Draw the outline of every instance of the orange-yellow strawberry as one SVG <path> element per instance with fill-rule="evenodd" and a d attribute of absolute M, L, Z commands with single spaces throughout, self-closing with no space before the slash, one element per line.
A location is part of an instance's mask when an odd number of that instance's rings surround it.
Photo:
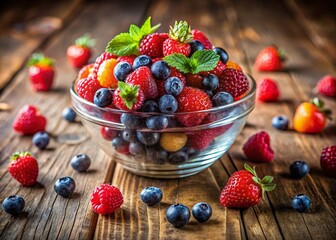
<path fill-rule="evenodd" d="M 115 67 L 118 62 L 117 61 L 117 60 L 112 58 L 112 59 L 105 60 L 99 67 L 97 74 L 97 79 L 101 86 L 108 88 L 117 88 L 118 82 L 113 73 Z"/>
<path fill-rule="evenodd" d="M 230 60 L 228 60 L 226 64 L 226 68 L 230 68 L 235 69 L 241 71 L 242 71 L 242 69 L 237 63 Z"/>

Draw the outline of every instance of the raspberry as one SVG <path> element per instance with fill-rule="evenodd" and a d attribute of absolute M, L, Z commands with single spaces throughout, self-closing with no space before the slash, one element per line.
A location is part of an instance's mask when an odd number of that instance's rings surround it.
<path fill-rule="evenodd" d="M 330 75 L 328 75 L 319 80 L 319 81 L 317 84 L 317 91 L 321 94 L 329 97 L 333 97 L 336 98 L 336 78 Z"/>
<path fill-rule="evenodd" d="M 139 51 L 142 55 L 146 55 L 152 58 L 162 57 L 163 55 L 162 47 L 163 49 L 163 42 L 170 36 L 166 33 L 154 33 L 149 35 L 148 35 L 143 38 L 140 43 L 139 50 Z"/>
<path fill-rule="evenodd" d="M 211 130 L 202 130 L 196 133 L 188 135 L 188 143 L 189 147 L 190 147 L 197 150 L 203 150 L 207 148 L 213 140 L 214 138 L 214 132 Z"/>
<path fill-rule="evenodd" d="M 234 98 L 235 99 L 239 98 L 240 96 L 246 93 L 249 87 L 249 83 L 247 78 L 243 72 L 235 69 L 227 68 L 226 68 L 219 77 L 219 81 L 218 92 L 220 91 L 224 91 L 230 93 Z"/>
<path fill-rule="evenodd" d="M 93 67 L 92 73 L 95 79 L 97 76 L 97 74 L 100 66 L 104 61 L 109 59 L 116 58 L 116 56 L 115 55 L 108 52 L 104 52 L 98 57 L 97 57 Z"/>
<path fill-rule="evenodd" d="M 203 45 L 204 49 L 212 49 L 212 45 L 211 43 L 204 33 L 199 30 L 195 29 L 191 31 L 192 36 L 193 34 L 193 39 L 196 40 L 200 41 Z"/>
<path fill-rule="evenodd" d="M 95 188 L 93 192 L 90 200 L 94 211 L 95 212 L 99 214 L 108 214 L 112 213 L 119 208 L 123 203 L 123 198 L 122 194 L 118 188 L 110 185 L 108 184 L 101 184 L 101 185 Z"/>
<path fill-rule="evenodd" d="M 257 87 L 257 99 L 261 101 L 267 102 L 276 101 L 278 100 L 280 93 L 277 84 L 274 80 L 267 78 L 265 78 L 258 82 Z"/>
<path fill-rule="evenodd" d="M 336 177 L 336 145 L 331 145 L 333 146 L 330 146 L 323 148 L 322 153 L 321 151 L 320 162 L 321 168 L 329 175 L 333 177 Z"/>
<path fill-rule="evenodd" d="M 128 56 L 121 56 L 117 58 L 117 62 L 119 63 L 120 62 L 128 62 L 132 67 L 135 57 L 136 59 L 136 55 L 130 55 Z"/>
<path fill-rule="evenodd" d="M 101 87 L 98 81 L 90 77 L 89 78 L 85 78 L 78 81 L 77 88 L 77 92 L 79 96 L 87 100 L 88 101 L 93 102 L 94 98 L 94 95 L 97 90 L 101 88 Z"/>
<path fill-rule="evenodd" d="M 248 160 L 252 161 L 253 162 L 271 162 L 274 158 L 274 153 L 270 145 L 270 136 L 265 131 L 261 131 L 261 132 L 255 134 L 250 137 L 244 145 L 243 148 L 244 153 Z"/>

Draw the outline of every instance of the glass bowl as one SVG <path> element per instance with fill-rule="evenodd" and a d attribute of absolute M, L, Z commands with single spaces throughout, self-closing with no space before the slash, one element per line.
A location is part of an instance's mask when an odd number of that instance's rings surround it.
<path fill-rule="evenodd" d="M 195 112 L 181 113 L 176 113 L 169 115 L 160 113 L 130 112 L 109 108 L 100 108 L 77 95 L 74 89 L 74 83 L 70 90 L 73 107 L 81 119 L 83 124 L 93 139 L 105 153 L 123 166 L 126 170 L 139 175 L 157 178 L 179 178 L 193 175 L 209 167 L 229 149 L 245 124 L 248 114 L 254 109 L 256 84 L 253 78 L 248 76 L 250 86 L 247 94 L 242 98 L 228 105 Z M 152 130 L 147 128 L 145 124 L 147 117 L 166 116 L 169 122 L 168 127 L 162 130 Z M 196 126 L 183 126 L 180 122 L 188 122 L 188 118 L 201 123 Z"/>

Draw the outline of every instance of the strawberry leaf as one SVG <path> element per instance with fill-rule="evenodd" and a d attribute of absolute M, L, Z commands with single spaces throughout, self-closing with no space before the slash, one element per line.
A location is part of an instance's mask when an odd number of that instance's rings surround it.
<path fill-rule="evenodd" d="M 140 87 L 137 85 L 130 85 L 121 81 L 118 81 L 118 87 L 120 92 L 120 96 L 124 101 L 125 104 L 127 108 L 132 109 L 133 106 L 136 102 L 137 104 L 137 98 L 139 91 Z"/>
<path fill-rule="evenodd" d="M 276 184 L 271 183 L 269 184 L 263 184 L 262 187 L 263 190 L 269 192 L 269 191 L 273 191 L 275 189 L 276 185 Z"/>
<path fill-rule="evenodd" d="M 261 181 L 262 184 L 267 184 L 272 183 L 272 182 L 274 179 L 274 177 L 272 176 L 265 176 Z"/>
<path fill-rule="evenodd" d="M 95 44 L 95 40 L 91 38 L 88 34 L 84 34 L 84 35 L 80 37 L 75 40 L 75 44 L 78 46 L 86 47 L 90 47 L 89 48 L 94 46 Z"/>
<path fill-rule="evenodd" d="M 171 66 L 184 73 L 189 73 L 191 70 L 190 61 L 187 57 L 182 54 L 175 54 L 177 53 L 164 57 L 164 61 L 167 62 L 168 65 Z"/>
<path fill-rule="evenodd" d="M 192 73 L 195 74 L 204 71 L 209 71 L 213 70 L 216 66 L 219 60 L 220 56 L 211 50 L 197 50 L 191 57 L 191 61 L 195 62 L 197 64 L 192 64 L 197 66 L 194 67 L 193 65 L 192 69 Z"/>

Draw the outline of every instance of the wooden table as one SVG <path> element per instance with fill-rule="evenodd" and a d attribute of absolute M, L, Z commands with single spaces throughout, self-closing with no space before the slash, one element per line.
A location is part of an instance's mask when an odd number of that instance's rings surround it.
<path fill-rule="evenodd" d="M 24 214 L 14 218 L 0 210 L 0 239 L 91 239 L 225 239 L 336 239 L 336 180 L 325 176 L 319 165 L 319 156 L 323 147 L 336 143 L 335 115 L 323 133 L 314 135 L 299 134 L 293 131 L 277 131 L 271 127 L 271 118 L 280 112 L 291 118 L 298 104 L 316 95 L 313 90 L 318 79 L 327 74 L 335 75 L 336 57 L 335 3 L 310 0 L 280 1 L 216 0 L 170 1 L 166 0 L 152 1 L 106 1 L 84 2 L 80 0 L 72 1 L 46 1 L 38 0 L 33 4 L 29 1 L 17 1 L 3 5 L 0 11 L 0 102 L 9 104 L 11 111 L 0 111 L 0 203 L 6 197 L 13 194 L 22 195 L 26 201 Z M 264 77 L 271 77 L 277 80 L 282 93 L 280 102 L 266 104 L 258 103 L 248 119 L 248 123 L 228 152 L 210 168 L 192 177 L 173 180 L 162 180 L 140 177 L 129 173 L 102 152 L 87 135 L 81 123 L 70 124 L 62 119 L 61 111 L 70 104 L 69 87 L 77 72 L 70 67 L 65 58 L 66 49 L 75 38 L 89 32 L 96 40 L 95 57 L 103 51 L 108 41 L 116 34 L 127 29 L 130 23 L 140 24 L 150 14 L 154 23 L 162 22 L 161 28 L 166 29 L 176 19 L 185 19 L 195 28 L 201 29 L 209 35 L 214 45 L 223 46 L 230 54 L 231 59 L 240 63 L 244 70 L 258 80 Z M 222 207 L 219 203 L 220 190 L 234 171 L 241 169 L 246 160 L 242 153 L 242 145 L 251 134 L 264 129 L 270 133 L 272 146 L 276 154 L 274 162 L 266 164 L 255 164 L 260 174 L 275 175 L 276 190 L 268 194 L 261 204 L 245 210 L 233 210 Z M 48 150 L 39 152 L 31 143 L 31 137 L 22 137 L 13 132 L 11 125 L 19 109 L 26 103 L 37 105 L 48 120 L 47 130 L 54 136 Z M 35 93 L 30 89 L 25 61 L 37 49 L 56 59 L 56 81 L 53 91 L 46 93 Z M 37 157 L 40 167 L 39 184 L 31 188 L 22 187 L 8 175 L 9 156 L 17 150 L 29 150 Z M 180 229 L 175 228 L 165 220 L 165 211 L 169 205 L 178 202 L 191 207 L 200 200 L 212 204 L 213 216 L 209 223 L 199 224 L 192 217 L 189 224 Z M 118 186 L 124 194 L 123 208 L 108 216 L 99 216 L 92 211 L 89 201 L 93 188 L 105 182 Z M 258 51 L 272 42 L 285 49 L 288 54 L 288 60 L 284 71 L 276 73 L 261 73 L 254 70 L 252 66 Z M 146 207 L 139 199 L 140 190 L 149 185 L 159 186 L 164 192 L 163 202 L 157 207 Z M 69 199 L 58 197 L 53 190 L 55 180 L 63 176 L 72 176 L 77 184 L 76 193 Z M 298 159 L 308 161 L 312 172 L 300 181 L 289 178 L 289 164 Z M 92 159 L 91 169 L 86 173 L 77 173 L 69 165 L 70 158 L 77 153 L 87 153 Z M 297 193 L 305 193 L 312 199 L 313 205 L 308 213 L 297 213 L 291 207 L 291 200 Z M 336 100 L 323 98 L 330 109 L 336 110 Z M 55 18 L 51 27 L 44 26 L 51 21 L 46 16 Z M 67 137 L 78 138 L 77 141 L 64 141 Z"/>

